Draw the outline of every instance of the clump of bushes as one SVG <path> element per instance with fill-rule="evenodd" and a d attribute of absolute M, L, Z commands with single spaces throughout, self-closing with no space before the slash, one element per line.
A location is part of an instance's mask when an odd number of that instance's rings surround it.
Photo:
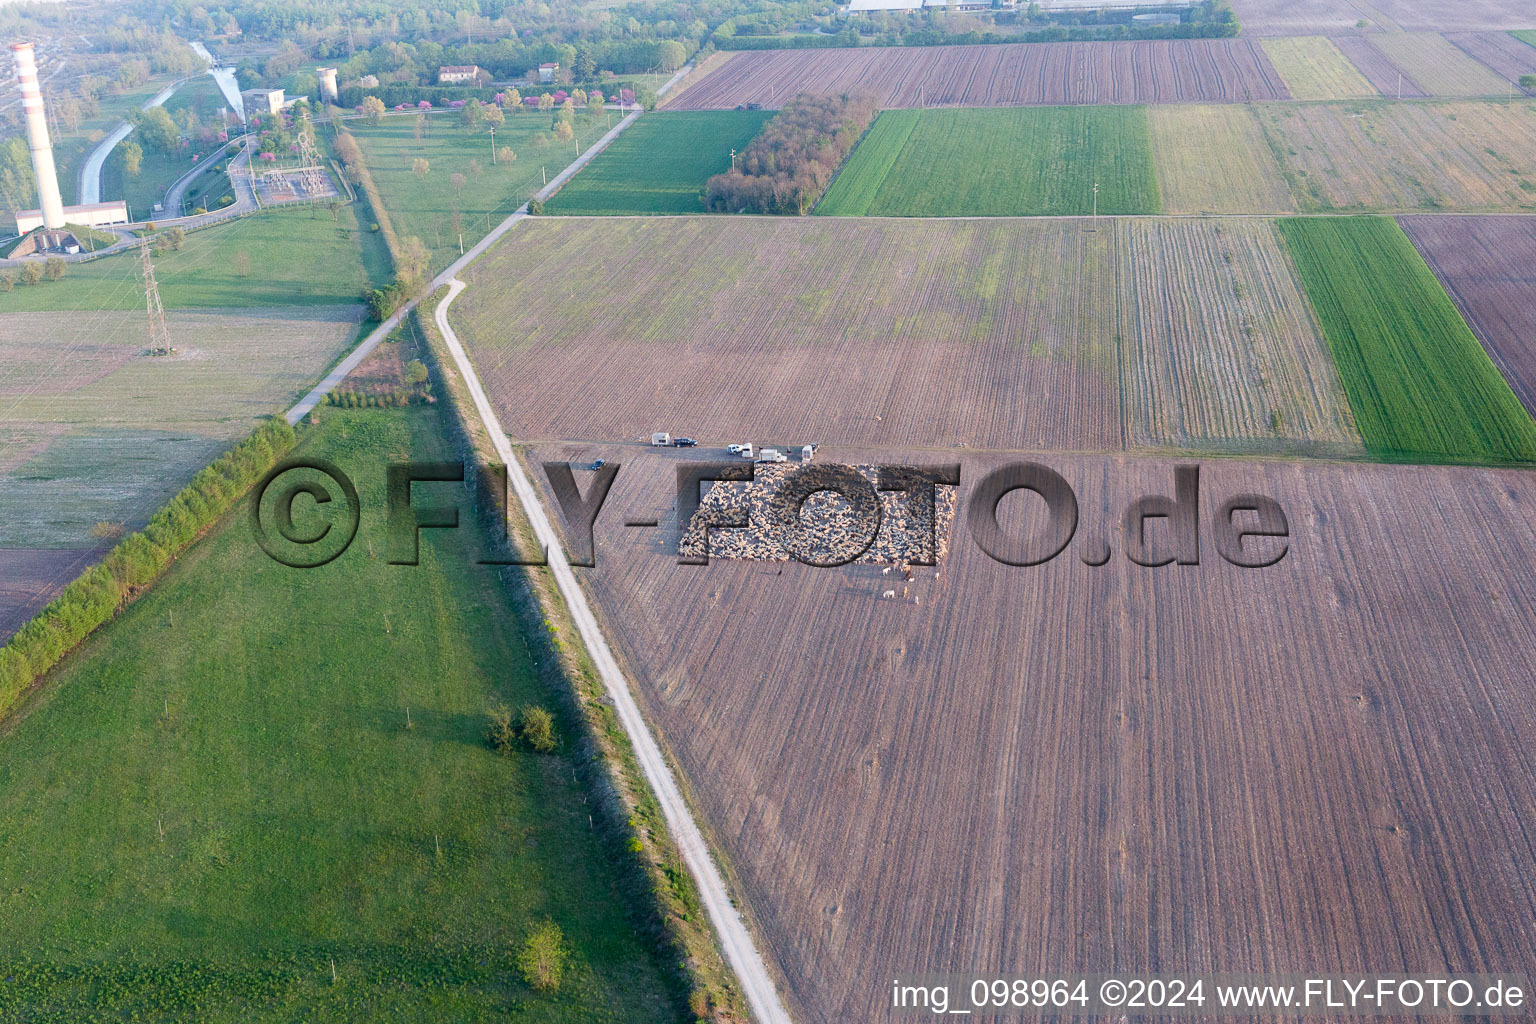
<path fill-rule="evenodd" d="M 536 991 L 553 993 L 559 989 L 570 954 L 561 929 L 553 921 L 547 920 L 529 933 L 515 955 L 515 964 L 526 983 Z"/>
<path fill-rule="evenodd" d="M 742 154 L 739 167 L 710 178 L 706 185 L 706 202 L 710 211 L 802 215 L 808 212 L 829 185 L 835 173 L 879 111 L 874 97 L 863 95 L 816 96 L 801 94 L 787 104 L 767 123 Z"/>
<path fill-rule="evenodd" d="M 0 648 L 0 716 L 8 712 L 31 685 L 96 628 L 110 619 L 130 595 L 152 583 L 201 533 L 227 512 L 296 441 L 292 426 L 277 416 L 200 472 L 139 531 L 124 538 L 98 563 L 65 587 L 60 595 Z"/>
<path fill-rule="evenodd" d="M 326 399 L 327 404 L 343 408 L 394 408 L 408 406 L 419 397 L 410 392 L 399 390 L 381 394 L 371 394 L 343 389 L 338 389 L 327 394 Z M 426 400 L 425 396 L 421 396 L 422 401 Z"/>
<path fill-rule="evenodd" d="M 487 741 L 496 752 L 509 755 L 521 745 L 538 753 L 551 753 L 559 746 L 552 715 L 544 708 L 534 705 L 527 706 L 515 713 L 501 701 L 493 701 L 488 711 Z"/>

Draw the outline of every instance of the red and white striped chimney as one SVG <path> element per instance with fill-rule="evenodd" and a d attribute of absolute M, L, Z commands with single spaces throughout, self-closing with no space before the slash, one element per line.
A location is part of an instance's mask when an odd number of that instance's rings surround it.
<path fill-rule="evenodd" d="M 44 226 L 49 229 L 63 228 L 65 222 L 64 213 L 39 85 L 32 43 L 12 43 L 12 50 L 16 66 L 17 78 L 21 88 L 29 145 Z"/>

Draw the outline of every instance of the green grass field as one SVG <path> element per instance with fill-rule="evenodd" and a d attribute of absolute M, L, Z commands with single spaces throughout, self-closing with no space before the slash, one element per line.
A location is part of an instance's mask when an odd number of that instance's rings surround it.
<path fill-rule="evenodd" d="M 340 208 L 334 221 L 329 210 L 309 208 L 266 212 L 188 234 L 182 250 L 156 255 L 156 275 L 163 304 L 167 309 L 219 306 L 327 305 L 356 302 L 367 283 L 388 281 L 387 262 L 379 235 L 359 228 L 351 206 Z M 144 308 L 144 297 L 137 249 L 87 263 L 71 265 L 62 281 L 29 286 L 17 284 L 11 292 L 0 293 L 0 312 L 70 311 Z M 245 277 L 240 274 L 241 253 L 251 266 Z"/>
<path fill-rule="evenodd" d="M 704 212 L 701 193 L 710 176 L 730 170 L 731 151 L 742 152 L 774 111 L 651 112 L 638 120 L 546 203 L 546 212 L 569 214 L 687 214 Z"/>
<path fill-rule="evenodd" d="M 454 210 L 458 210 L 465 249 L 482 237 L 578 155 L 576 143 L 554 143 L 542 149 L 535 145 L 535 137 L 550 130 L 551 115 L 534 112 L 510 114 L 496 135 L 496 147 L 510 146 L 516 154 L 515 162 L 492 165 L 489 133 L 483 128 L 469 130 L 460 126 L 457 115 L 441 112 L 430 116 L 427 134 L 419 142 L 414 135 L 415 115 L 386 115 L 376 127 L 350 121 L 348 128 L 357 139 L 399 237 L 418 236 L 431 252 L 431 269 L 434 274 L 460 256 L 459 240 L 454 229 Z M 607 114 L 595 121 L 580 111 L 575 120 L 577 139 L 583 149 L 598 138 L 610 122 Z M 426 179 L 417 179 L 412 166 L 417 158 L 429 161 Z M 462 190 L 455 190 L 451 180 L 456 173 L 466 177 Z M 479 164 L 478 178 L 470 162 Z"/>
<path fill-rule="evenodd" d="M 1054 107 L 936 110 L 895 110 L 882 112 L 862 142 L 857 146 L 815 212 L 820 214 L 860 216 L 980 216 L 1085 215 L 1093 211 L 1093 184 L 1098 184 L 1097 212 L 1104 214 L 1150 214 L 1162 211 L 1145 107 L 1118 107 Z"/>
<path fill-rule="evenodd" d="M 1522 29 L 1520 30 L 1513 30 L 1510 34 L 1536 48 L 1536 29 Z"/>
<path fill-rule="evenodd" d="M 620 839 L 592 831 L 578 776 L 578 754 L 558 696 L 539 682 L 494 568 L 474 565 L 469 532 L 424 531 L 419 566 L 388 566 L 384 560 L 384 465 L 391 460 L 451 457 L 434 411 L 331 411 L 295 454 L 332 460 L 357 481 L 364 511 L 358 538 L 344 555 L 318 570 L 286 569 L 256 548 L 243 503 L 144 595 L 70 656 L 20 718 L 0 732 L 0 890 L 0 1019 L 184 1021 L 643 1022 L 683 1017 L 663 967 L 626 913 L 628 877 Z M 513 706 L 538 703 L 554 711 L 565 742 L 554 754 L 497 755 L 482 739 L 492 695 Z M 556 993 L 535 993 L 514 969 L 512 955 L 531 928 L 548 919 L 562 928 L 572 956 Z"/>
<path fill-rule="evenodd" d="M 1373 455 L 1391 460 L 1497 463 L 1536 461 L 1536 426 L 1396 221 L 1385 218 L 1289 218 L 1278 221 L 1310 300 L 1322 324 L 1362 436 Z"/>

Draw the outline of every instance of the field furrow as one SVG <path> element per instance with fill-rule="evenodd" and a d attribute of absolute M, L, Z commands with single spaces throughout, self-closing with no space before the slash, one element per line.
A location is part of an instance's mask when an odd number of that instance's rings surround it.
<path fill-rule="evenodd" d="M 1441 210 L 1484 211 L 1536 209 L 1536 101 L 1482 102 L 1393 103 L 1389 102 L 1259 105 L 1253 110 L 1303 211 L 1387 210 L 1392 211 Z"/>
<path fill-rule="evenodd" d="M 1438 217 L 1414 216 L 1400 218 L 1400 223 L 1450 295 L 1527 410 L 1536 416 L 1536 217 Z"/>
<path fill-rule="evenodd" d="M 1271 62 L 1286 84 L 1293 98 L 1301 100 L 1324 100 L 1374 97 L 1378 92 L 1332 42 L 1322 36 L 1263 39 L 1262 45 Z"/>
<path fill-rule="evenodd" d="M 1285 219 L 1279 223 L 1309 300 L 1321 321 L 1363 439 L 1375 456 L 1397 460 L 1506 463 L 1536 461 L 1536 426 L 1410 241 L 1394 221 L 1386 218 L 1308 218 Z"/>
<path fill-rule="evenodd" d="M 1147 108 L 1153 157 L 1164 211 L 1173 214 L 1211 213 L 1282 213 L 1296 210 L 1296 202 L 1249 107 L 1247 105 L 1160 105 Z"/>
<path fill-rule="evenodd" d="M 740 53 L 669 103 L 669 109 L 729 109 L 749 102 L 775 109 L 800 92 L 829 94 L 846 91 L 871 91 L 884 108 L 939 106 L 999 106 L 1192 102 L 1247 102 L 1289 98 L 1289 93 L 1260 44 L 1244 39 L 1056 43 L 765 51 Z"/>
<path fill-rule="evenodd" d="M 1386 33 L 1369 36 L 1371 44 L 1402 68 L 1411 69 L 1415 79 L 1431 96 L 1445 97 L 1497 96 L 1506 94 L 1509 83 L 1438 34 L 1430 32 Z"/>
<path fill-rule="evenodd" d="M 454 307 L 455 318 L 507 431 L 519 440 L 629 441 L 662 429 L 712 442 L 757 438 L 850 445 L 900 444 L 934 447 L 1261 452 L 1363 457 L 1365 453 L 1327 347 L 1271 223 L 1263 220 L 955 220 L 698 218 L 614 222 L 540 219 L 470 272 L 471 286 Z"/>
<path fill-rule="evenodd" d="M 1144 107 L 1102 106 L 883 112 L 878 119 L 891 127 L 877 135 L 873 130 L 849 158 L 818 212 L 882 216 L 970 216 L 1061 215 L 1157 213 L 1161 208 Z"/>
<path fill-rule="evenodd" d="M 1366 36 L 1340 36 L 1332 39 L 1334 44 L 1360 71 L 1382 96 L 1407 99 L 1412 98 L 1426 98 L 1429 94 L 1417 84 L 1407 70 L 1372 45 Z"/>
<path fill-rule="evenodd" d="M 676 565 L 673 461 L 618 447 L 557 445 L 535 449 L 531 458 L 625 459 L 611 503 L 658 513 L 664 526 L 649 543 L 611 514 L 598 519 L 597 566 L 585 580 L 646 709 L 689 779 L 802 1024 L 897 1024 L 914 1018 L 890 1011 L 890 979 L 921 971 L 1046 976 L 1064 962 L 1087 974 L 1153 962 L 1170 974 L 1308 972 L 1326 955 L 1399 976 L 1449 956 L 1465 970 L 1536 973 L 1526 922 L 1536 918 L 1536 851 L 1523 824 L 1536 816 L 1536 758 L 1522 738 L 1536 730 L 1536 648 L 1511 639 L 1536 634 L 1535 477 L 1524 471 L 1213 460 L 1200 467 L 1202 505 L 1245 493 L 1272 496 L 1289 520 L 1288 554 L 1271 569 L 1235 569 L 1202 542 L 1199 565 L 1146 568 L 1128 562 L 1119 517 L 1138 495 L 1172 494 L 1173 459 L 1048 456 L 1041 460 L 1066 478 L 1080 503 L 1077 540 L 1046 566 L 1007 567 L 983 555 L 959 522 L 938 572 L 918 570 L 910 598 L 881 598 L 892 578 L 873 566 L 831 570 L 715 560 L 707 567 Z M 961 464 L 961 504 L 998 455 L 822 449 L 818 461 Z M 1107 539 L 1113 560 L 1092 569 L 1077 556 Z"/>
<path fill-rule="evenodd" d="M 1285 452 L 1321 455 L 1363 455 L 1364 449 L 1325 339 L 1298 285 L 1288 256 L 1270 221 L 1244 219 L 1210 224 L 1191 221 L 1120 221 L 1121 275 L 1135 283 L 1124 291 L 1135 296 L 1134 318 L 1124 336 L 1121 352 L 1128 439 L 1133 447 L 1170 447 L 1212 451 Z"/>
<path fill-rule="evenodd" d="M 1517 83 L 1522 76 L 1536 72 L 1536 47 L 1528 44 L 1506 32 L 1483 32 L 1479 33 L 1446 33 L 1445 38 L 1472 57 L 1487 67 L 1507 83 Z"/>

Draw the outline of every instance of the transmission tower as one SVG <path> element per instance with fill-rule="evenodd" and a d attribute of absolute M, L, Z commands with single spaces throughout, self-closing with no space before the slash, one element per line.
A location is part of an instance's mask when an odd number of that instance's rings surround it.
<path fill-rule="evenodd" d="M 149 239 L 146 235 L 140 242 L 140 251 L 143 280 L 146 296 L 149 347 L 148 354 L 156 356 L 173 354 L 174 350 L 171 344 L 156 280 L 150 250 Z"/>

